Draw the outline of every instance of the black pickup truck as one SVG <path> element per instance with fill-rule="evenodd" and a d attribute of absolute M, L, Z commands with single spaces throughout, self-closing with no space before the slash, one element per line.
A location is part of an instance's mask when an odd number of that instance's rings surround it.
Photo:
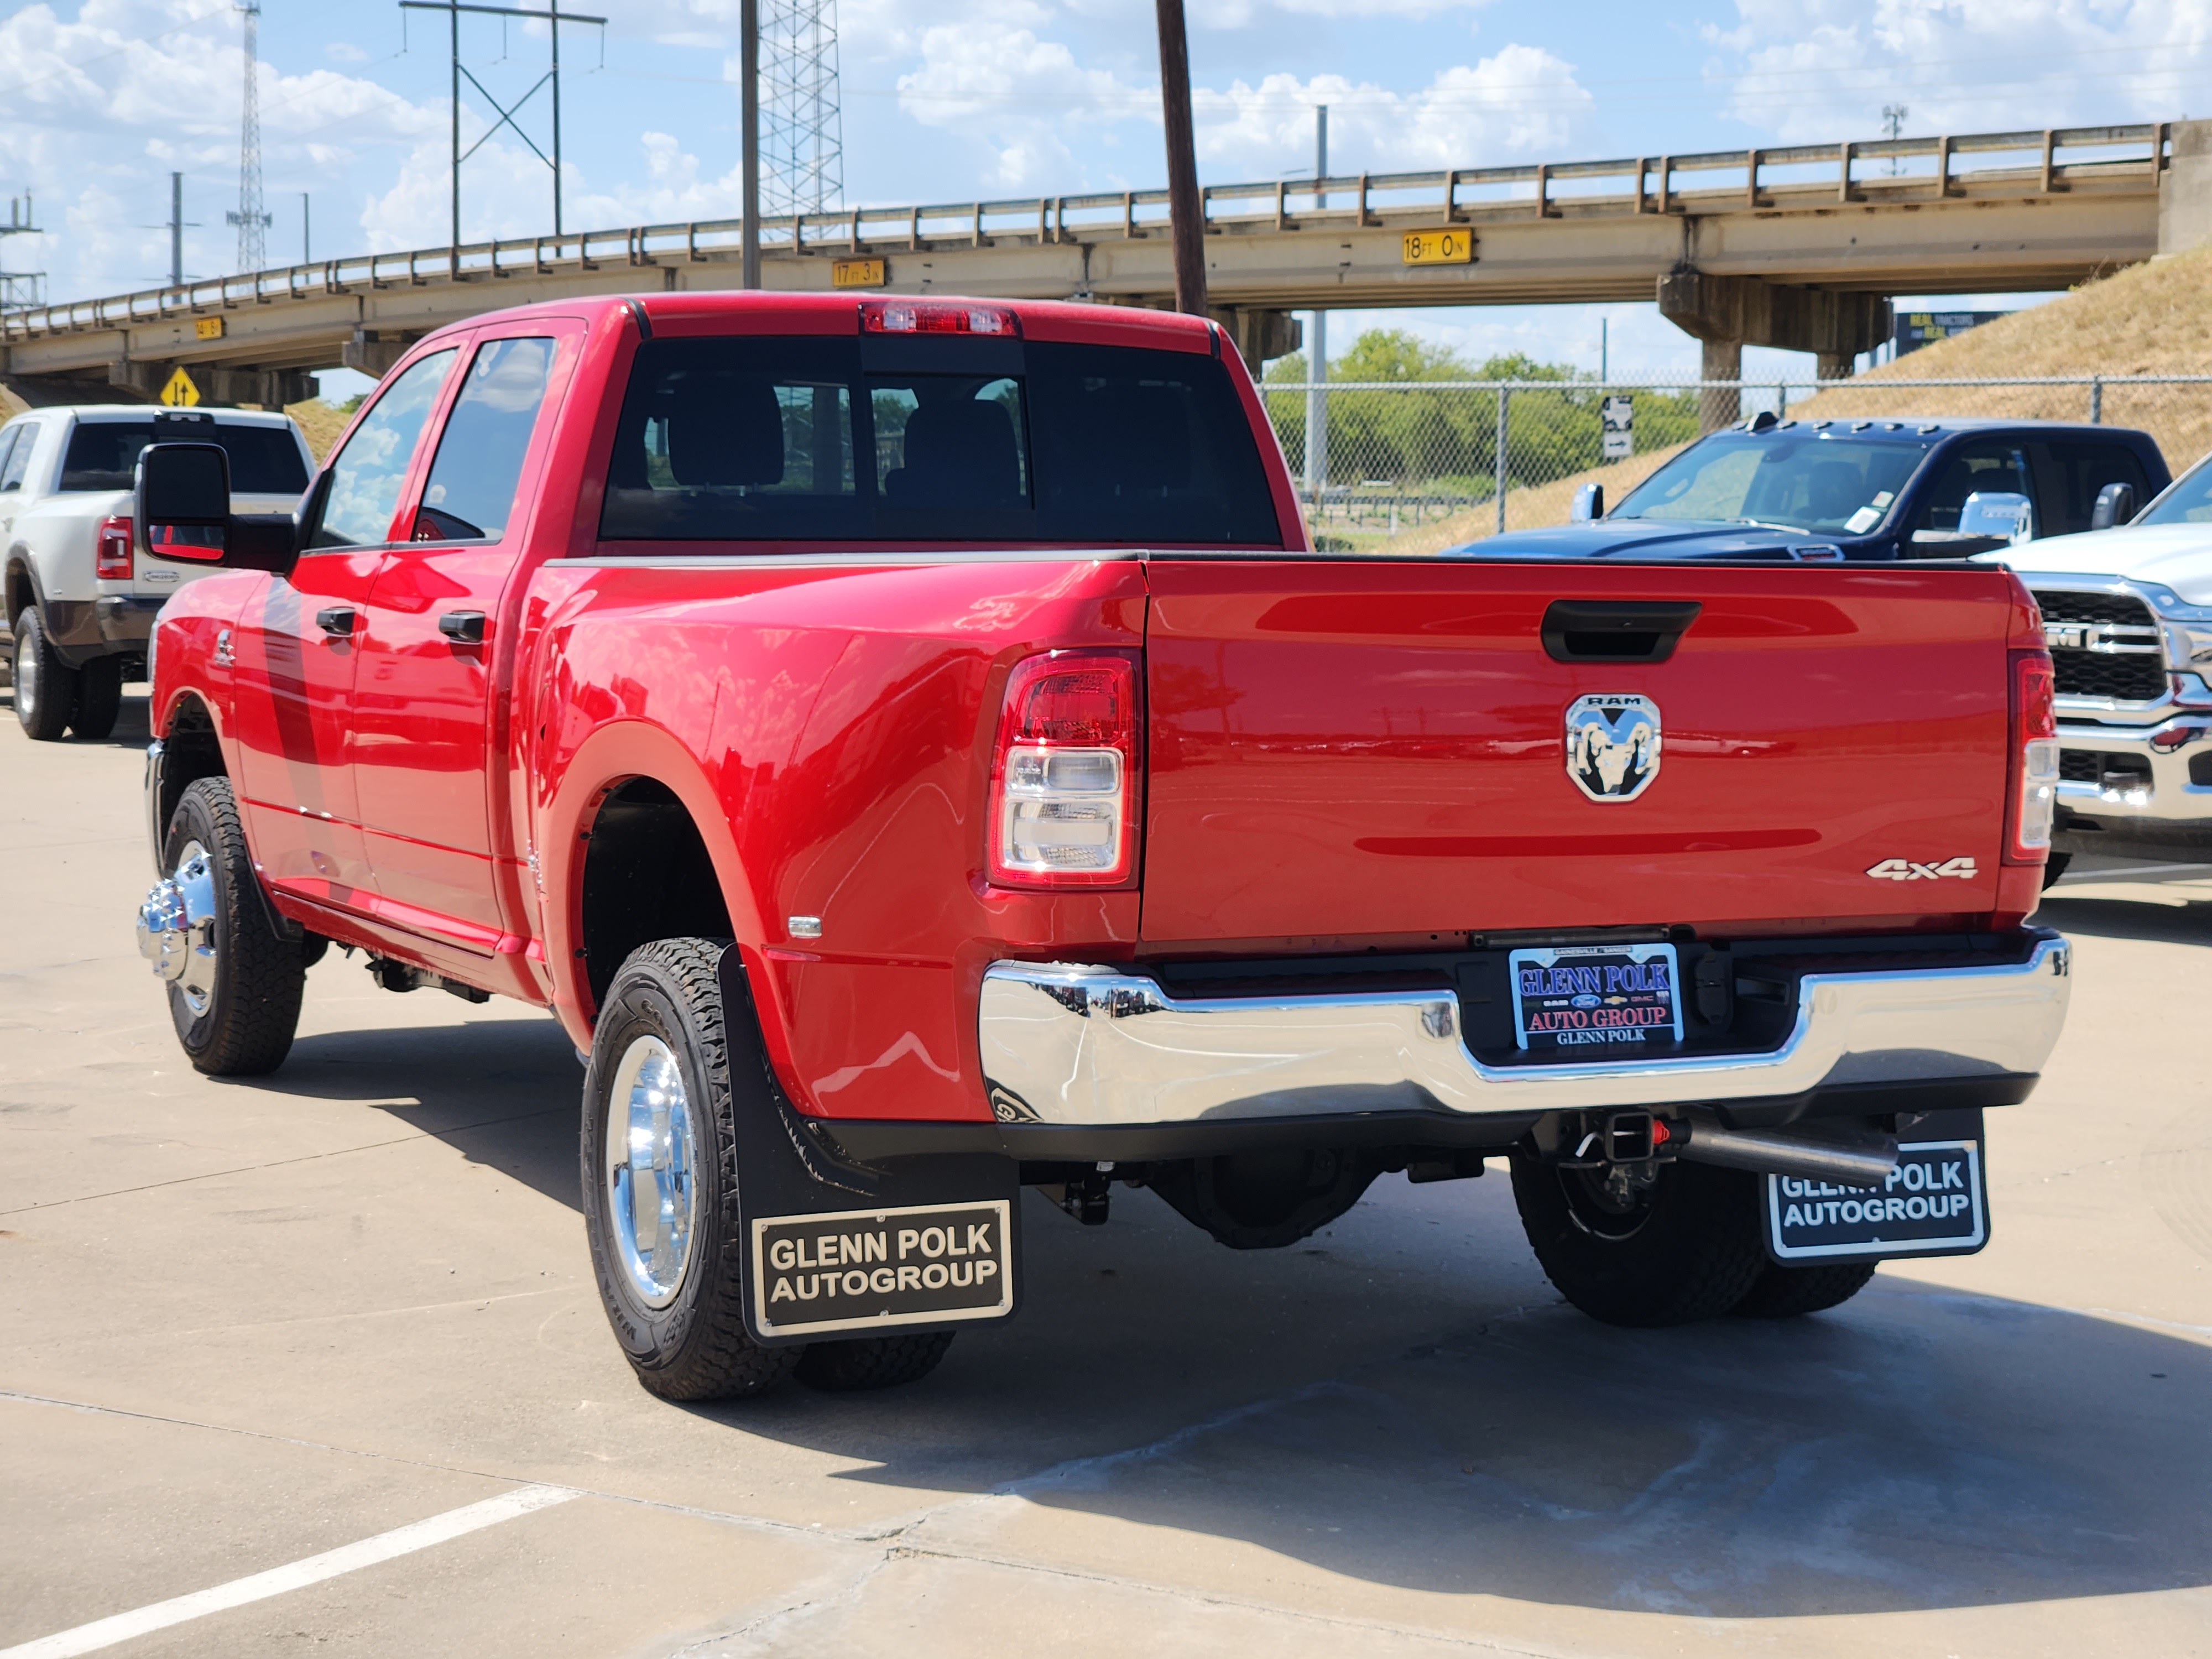
<path fill-rule="evenodd" d="M 2073 533 L 2124 521 L 2171 481 L 2167 465 L 2153 438 L 2138 429 L 2053 422 L 1896 418 L 1799 421 L 1763 413 L 1701 439 L 1655 471 L 1607 513 L 1601 485 L 1583 486 L 1571 524 L 1505 533 L 1480 542 L 1482 556 L 1784 558 L 1819 562 L 1960 557 L 2035 538 Z"/>

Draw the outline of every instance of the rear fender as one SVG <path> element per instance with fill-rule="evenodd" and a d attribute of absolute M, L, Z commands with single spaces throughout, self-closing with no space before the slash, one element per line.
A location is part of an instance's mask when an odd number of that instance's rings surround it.
<path fill-rule="evenodd" d="M 592 823 L 603 803 L 626 782 L 649 778 L 676 795 L 704 842 L 738 943 L 756 953 L 764 934 L 752 888 L 743 878 L 742 864 L 727 817 L 695 752 L 664 727 L 633 719 L 605 725 L 587 736 L 566 763 L 550 799 L 535 816 L 534 842 L 522 851 L 537 864 L 535 878 L 547 967 L 554 986 L 554 1010 L 579 1048 L 588 1047 L 597 1012 L 581 950 L 583 879 Z M 781 1031 L 768 1036 L 772 1052 L 781 1047 Z"/>

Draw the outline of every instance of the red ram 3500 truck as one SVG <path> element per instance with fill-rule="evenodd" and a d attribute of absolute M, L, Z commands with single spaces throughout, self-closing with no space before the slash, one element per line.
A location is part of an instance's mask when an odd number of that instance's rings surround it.
<path fill-rule="evenodd" d="M 2032 926 L 2052 816 L 2051 672 L 2033 601 L 2002 568 L 1317 557 L 1254 386 L 1218 328 L 1175 316 L 1053 304 L 674 294 L 506 312 L 427 337 L 388 374 L 290 518 L 231 518 L 220 449 L 163 444 L 142 458 L 137 520 L 161 554 L 234 567 L 177 593 L 158 625 L 148 799 L 160 878 L 138 921 L 186 1053 L 207 1073 L 267 1072 L 287 1054 L 308 966 L 332 943 L 364 952 L 380 984 L 548 1005 L 589 1058 L 580 1141 L 585 1213 L 605 1307 L 645 1385 L 672 1398 L 898 1382 L 927 1371 L 961 1324 L 1014 1311 L 1023 1185 L 1103 1222 L 1114 1182 L 1145 1186 L 1229 1246 L 1284 1246 L 1345 1212 L 1380 1174 L 1464 1179 L 1502 1155 L 1539 1261 L 1565 1297 L 1599 1319 L 1643 1325 L 1832 1306 L 1888 1257 L 1978 1249 L 1988 1234 L 1981 1112 L 2027 1097 L 2062 1024 L 2069 988 L 2065 942 Z"/>

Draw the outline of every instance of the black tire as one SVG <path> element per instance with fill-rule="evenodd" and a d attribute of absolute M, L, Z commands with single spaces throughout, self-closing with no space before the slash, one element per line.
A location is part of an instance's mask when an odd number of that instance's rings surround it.
<path fill-rule="evenodd" d="M 690 1401 L 755 1395 L 783 1382 L 800 1359 L 802 1348 L 763 1348 L 745 1331 L 731 1073 L 733 1066 L 758 1066 L 757 1053 L 733 1053 L 717 975 L 723 945 L 696 938 L 649 943 L 631 954 L 617 972 L 604 1000 L 585 1083 L 580 1147 L 584 1212 L 595 1277 L 613 1331 L 644 1388 L 665 1400 Z M 692 1133 L 688 1204 L 690 1241 L 679 1276 L 671 1269 L 672 1297 L 659 1308 L 632 1279 L 614 1218 L 605 1141 L 617 1078 L 632 1048 L 655 1038 L 673 1059 L 682 1083 Z M 755 1047 L 749 1035 L 738 1040 L 746 1051 Z"/>
<path fill-rule="evenodd" d="M 2042 882 L 2042 890 L 2047 891 L 2056 885 L 2066 872 L 2072 860 L 2072 854 L 2064 852 L 2051 852 L 2047 858 Z"/>
<path fill-rule="evenodd" d="M 80 739 L 100 740 L 108 738 L 115 728 L 121 708 L 123 681 L 123 659 L 118 655 L 92 659 L 77 672 L 76 692 L 69 720 L 70 732 Z"/>
<path fill-rule="evenodd" d="M 822 1392 L 856 1392 L 897 1386 L 918 1381 L 934 1370 L 945 1355 L 957 1333 L 939 1331 L 814 1343 L 806 1347 L 793 1374 L 800 1383 Z"/>
<path fill-rule="evenodd" d="M 1690 1323 L 1727 1314 L 1752 1288 L 1767 1261 L 1759 1242 L 1756 1177 L 1746 1172 L 1680 1162 L 1660 1167 L 1655 1182 L 1632 1202 L 1617 1203 L 1588 1172 L 1558 1169 L 1516 1152 L 1512 1163 L 1512 1188 L 1528 1237 L 1548 1279 L 1572 1305 L 1602 1322 L 1630 1328 L 1662 1328 Z"/>
<path fill-rule="evenodd" d="M 64 662 L 46 635 L 40 613 L 35 606 L 21 611 L 14 623 L 13 691 L 15 710 L 21 727 L 34 741 L 59 742 L 67 730 L 76 706 L 78 672 Z"/>
<path fill-rule="evenodd" d="M 221 777 L 198 779 L 184 791 L 168 825 L 162 867 L 174 873 L 186 862 L 186 851 L 195 842 L 205 852 L 210 878 L 216 957 L 212 985 L 198 1009 L 183 984 L 168 986 L 170 1011 L 180 1044 L 196 1070 L 213 1076 L 264 1075 L 282 1064 L 292 1046 L 303 998 L 306 970 L 302 946 L 276 933 L 261 896 L 230 784 Z"/>
<path fill-rule="evenodd" d="M 1730 1311 L 1745 1317 L 1781 1319 L 1823 1311 L 1850 1299 L 1873 1279 L 1878 1264 L 1872 1262 L 1797 1267 L 1779 1265 L 1770 1261 L 1750 1291 Z"/>

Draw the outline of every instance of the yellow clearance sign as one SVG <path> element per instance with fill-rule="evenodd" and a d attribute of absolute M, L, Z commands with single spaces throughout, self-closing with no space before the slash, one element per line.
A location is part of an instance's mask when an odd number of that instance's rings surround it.
<path fill-rule="evenodd" d="M 1474 259 L 1474 240 L 1472 232 L 1460 227 L 1437 230 L 1404 232 L 1401 246 L 1401 262 L 1406 265 L 1469 264 Z"/>
<path fill-rule="evenodd" d="M 201 395 L 196 385 L 182 367 L 178 367 L 162 387 L 158 396 L 158 401 L 163 405 L 173 408 L 198 406 L 201 400 Z"/>
<path fill-rule="evenodd" d="M 197 319 L 194 326 L 196 338 L 202 341 L 224 338 L 226 331 L 225 320 L 221 315 Z"/>
<path fill-rule="evenodd" d="M 881 287 L 886 282 L 886 261 L 882 258 L 836 259 L 832 265 L 832 289 Z"/>

